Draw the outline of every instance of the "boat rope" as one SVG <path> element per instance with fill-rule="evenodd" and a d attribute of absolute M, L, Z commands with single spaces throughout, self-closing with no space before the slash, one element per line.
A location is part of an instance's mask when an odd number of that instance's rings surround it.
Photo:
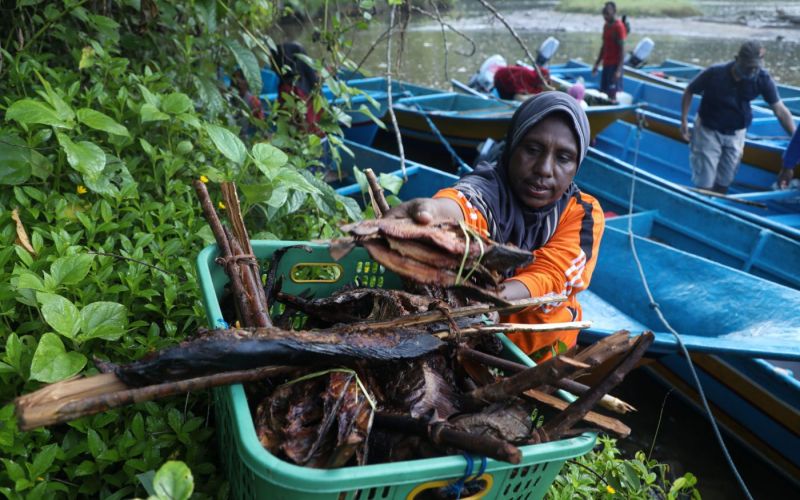
<path fill-rule="evenodd" d="M 451 156 L 458 164 L 458 174 L 461 175 L 471 172 L 473 169 L 463 161 L 436 126 L 422 107 L 418 103 L 414 102 L 413 104 L 416 109 L 420 112 L 427 122 L 430 128 Z"/>
<path fill-rule="evenodd" d="M 643 267 L 637 253 L 632 225 L 632 219 L 636 179 L 638 155 L 644 116 L 637 111 L 637 121 L 636 136 L 628 210 L 627 231 L 633 258 L 635 262 L 650 305 L 666 328 L 675 338 L 682 354 L 686 360 L 703 406 L 716 438 L 726 460 L 740 487 L 748 500 L 754 500 L 748 488 L 731 457 L 710 407 L 688 350 L 679 334 L 666 319 L 659 305 L 655 300 L 646 278 Z"/>

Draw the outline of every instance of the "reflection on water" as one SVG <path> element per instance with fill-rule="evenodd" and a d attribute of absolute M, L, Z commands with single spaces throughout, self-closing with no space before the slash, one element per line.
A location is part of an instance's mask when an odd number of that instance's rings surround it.
<path fill-rule="evenodd" d="M 416 17 L 410 24 L 399 77 L 415 82 L 445 89 L 450 89 L 449 78 L 467 80 L 483 60 L 493 54 L 502 54 L 509 62 L 525 58 L 524 52 L 500 22 L 470 23 L 470 19 L 484 19 L 487 13 L 477 1 L 460 1 L 446 18 L 460 27 L 477 45 L 476 53 L 470 57 L 463 54 L 471 49 L 468 43 L 451 32 L 447 36 L 449 52 L 445 57 L 441 31 L 426 18 Z M 570 26 L 566 15 L 552 10 L 555 1 L 531 1 L 510 0 L 495 2 L 499 10 L 507 15 L 522 11 L 534 16 L 546 16 L 553 21 L 548 30 L 535 31 L 519 28 L 518 32 L 532 52 L 549 36 L 555 36 L 562 43 L 552 62 L 558 63 L 574 57 L 592 63 L 599 52 L 602 19 L 597 15 L 597 31 L 580 31 Z M 706 65 L 731 60 L 743 40 L 738 38 L 694 38 L 690 36 L 651 35 L 637 30 L 643 28 L 632 18 L 633 28 L 628 46 L 632 47 L 646 35 L 657 42 L 648 62 L 657 63 L 670 58 Z M 695 2 L 703 12 L 703 19 L 723 20 L 732 23 L 747 22 L 753 25 L 768 17 L 774 20 L 776 7 L 800 15 L 800 1 L 758 2 L 754 5 L 748 0 Z M 766 65 L 777 81 L 800 86 L 800 28 L 790 31 L 792 36 L 762 41 L 767 48 Z M 374 41 L 385 29 L 385 23 L 376 22 L 366 31 L 359 33 L 350 57 L 359 62 Z M 364 69 L 377 74 L 385 71 L 386 45 L 378 45 L 364 65 Z M 713 23 L 708 26 L 709 30 L 722 33 L 727 29 L 725 24 Z"/>

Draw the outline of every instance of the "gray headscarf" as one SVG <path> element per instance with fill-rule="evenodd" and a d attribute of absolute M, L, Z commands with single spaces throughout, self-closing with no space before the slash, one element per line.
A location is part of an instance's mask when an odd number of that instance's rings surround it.
<path fill-rule="evenodd" d="M 578 168 L 586 155 L 590 139 L 590 130 L 587 116 L 577 100 L 562 91 L 549 91 L 533 96 L 522 104 L 513 114 L 499 163 L 480 163 L 473 172 L 460 179 L 454 187 L 465 195 L 470 202 L 478 208 L 487 220 L 491 238 L 496 241 L 513 244 L 521 248 L 532 251 L 545 245 L 555 232 L 561 215 L 570 198 L 581 193 L 573 182 L 555 203 L 539 209 L 532 209 L 521 203 L 512 190 L 508 176 L 508 167 L 512 153 L 531 128 L 551 113 L 559 112 L 566 116 L 578 140 Z"/>

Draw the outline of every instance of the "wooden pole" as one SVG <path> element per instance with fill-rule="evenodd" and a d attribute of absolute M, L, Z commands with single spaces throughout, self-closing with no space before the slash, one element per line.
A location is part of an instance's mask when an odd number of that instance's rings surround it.
<path fill-rule="evenodd" d="M 368 183 L 370 197 L 375 214 L 375 218 L 383 218 L 390 209 L 390 208 L 384 196 L 383 191 L 375 174 L 371 168 L 364 170 Z"/>
<path fill-rule="evenodd" d="M 40 427 L 68 421 L 121 406 L 218 386 L 257 380 L 298 370 L 297 366 L 272 366 L 249 370 L 233 371 L 132 389 L 119 380 L 115 374 L 109 373 L 83 378 L 68 380 L 52 384 L 15 400 L 16 412 L 20 429 L 24 431 Z"/>

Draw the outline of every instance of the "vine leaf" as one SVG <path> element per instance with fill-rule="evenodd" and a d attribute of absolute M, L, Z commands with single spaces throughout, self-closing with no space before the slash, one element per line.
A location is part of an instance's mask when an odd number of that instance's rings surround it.
<path fill-rule="evenodd" d="M 102 131 L 114 135 L 131 137 L 126 127 L 122 125 L 104 113 L 88 108 L 81 108 L 76 112 L 78 121 L 93 129 Z"/>
<path fill-rule="evenodd" d="M 243 164 L 247 156 L 247 151 L 245 146 L 241 140 L 235 134 L 223 127 L 215 125 L 207 124 L 205 128 L 212 141 L 221 154 L 230 160 L 239 165 Z"/>
<path fill-rule="evenodd" d="M 55 333 L 47 332 L 41 338 L 32 359 L 30 370 L 30 378 L 41 382 L 50 383 L 66 379 L 80 372 L 86 364 L 87 358 L 79 352 L 67 352 L 60 338 Z"/>
<path fill-rule="evenodd" d="M 227 41 L 227 46 L 232 53 L 239 67 L 242 71 L 247 82 L 251 92 L 255 94 L 260 94 L 262 87 L 262 81 L 259 63 L 253 52 L 245 47 L 235 40 Z"/>

